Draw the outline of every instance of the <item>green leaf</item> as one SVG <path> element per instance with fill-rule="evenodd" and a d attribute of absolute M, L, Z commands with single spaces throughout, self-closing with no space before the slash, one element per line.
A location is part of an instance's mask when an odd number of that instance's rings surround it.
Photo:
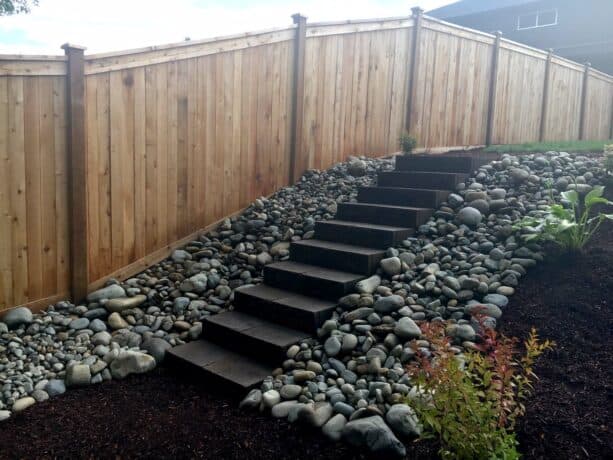
<path fill-rule="evenodd" d="M 568 201 L 574 205 L 578 204 L 579 200 L 579 196 L 576 190 L 569 190 L 561 193 L 562 198 Z"/>
<path fill-rule="evenodd" d="M 550 206 L 550 214 L 556 218 L 565 219 L 569 220 L 572 219 L 573 215 L 570 210 L 566 209 L 562 205 L 558 204 L 555 204 Z"/>
<path fill-rule="evenodd" d="M 601 197 L 602 197 L 604 191 L 604 187 L 602 186 L 596 186 L 586 195 L 585 199 L 585 203 L 588 204 L 588 201 L 594 198 Z"/>

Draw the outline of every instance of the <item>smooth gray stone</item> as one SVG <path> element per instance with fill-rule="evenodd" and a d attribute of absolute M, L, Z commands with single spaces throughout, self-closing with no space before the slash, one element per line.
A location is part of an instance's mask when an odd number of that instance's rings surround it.
<path fill-rule="evenodd" d="M 90 303 L 98 302 L 103 299 L 112 299 L 126 296 L 125 290 L 121 286 L 117 284 L 112 284 L 91 293 L 87 297 L 87 302 Z"/>
<path fill-rule="evenodd" d="M 406 455 L 406 450 L 404 445 L 395 436 L 391 430 L 380 416 L 371 416 L 351 421 L 346 424 L 342 431 L 343 438 L 353 445 L 359 447 L 366 447 L 371 451 L 380 455 L 386 455 L 398 457 L 402 457 Z"/>
<path fill-rule="evenodd" d="M 386 420 L 388 424 L 396 434 L 405 437 L 416 436 L 420 436 L 423 428 L 414 410 L 406 404 L 395 404 L 390 408 L 386 414 Z"/>
<path fill-rule="evenodd" d="M 6 324 L 9 329 L 13 329 L 17 328 L 20 324 L 30 324 L 33 320 L 33 315 L 29 308 L 25 307 L 21 307 L 12 309 L 5 313 L 2 317 L 2 322 Z"/>

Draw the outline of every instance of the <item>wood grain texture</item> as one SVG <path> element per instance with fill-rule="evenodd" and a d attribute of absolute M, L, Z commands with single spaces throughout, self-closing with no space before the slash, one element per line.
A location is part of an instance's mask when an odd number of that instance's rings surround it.
<path fill-rule="evenodd" d="M 89 246 L 91 283 L 100 280 L 245 206 L 259 196 L 268 194 L 288 183 L 291 73 L 292 69 L 292 42 L 284 41 L 267 45 L 211 55 L 101 73 L 86 76 L 88 144 L 90 162 L 88 210 L 91 224 Z"/>
<path fill-rule="evenodd" d="M 55 295 L 59 292 L 67 292 L 70 286 L 69 271 L 70 248 L 68 242 L 68 193 L 66 135 L 66 96 L 65 77 L 53 76 L 9 76 L 0 78 L 0 310 Z"/>

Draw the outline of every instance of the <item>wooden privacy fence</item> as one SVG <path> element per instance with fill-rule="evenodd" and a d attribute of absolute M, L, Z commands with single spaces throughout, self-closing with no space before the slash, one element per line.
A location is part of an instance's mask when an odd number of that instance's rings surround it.
<path fill-rule="evenodd" d="M 202 229 L 248 205 L 254 199 L 291 183 L 307 168 L 325 168 L 352 155 L 379 156 L 396 152 L 398 137 L 406 130 L 417 137 L 422 148 L 553 140 L 612 138 L 613 78 L 589 67 L 501 38 L 428 18 L 415 9 L 411 17 L 311 24 L 297 14 L 291 28 L 121 52 L 85 55 L 80 47 L 65 45 L 65 56 L 0 56 L 0 309 L 23 304 L 39 307 L 69 296 L 77 300 L 112 276 L 126 278 L 159 260 Z"/>

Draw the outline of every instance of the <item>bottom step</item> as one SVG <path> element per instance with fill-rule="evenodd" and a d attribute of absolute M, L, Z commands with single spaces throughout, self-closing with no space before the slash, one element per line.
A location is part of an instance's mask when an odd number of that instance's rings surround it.
<path fill-rule="evenodd" d="M 198 340 L 175 347 L 167 351 L 167 358 L 188 369 L 203 372 L 206 378 L 210 379 L 211 383 L 219 385 L 225 389 L 244 391 L 259 385 L 267 376 L 271 375 L 272 368 L 255 360 L 205 340 Z"/>

